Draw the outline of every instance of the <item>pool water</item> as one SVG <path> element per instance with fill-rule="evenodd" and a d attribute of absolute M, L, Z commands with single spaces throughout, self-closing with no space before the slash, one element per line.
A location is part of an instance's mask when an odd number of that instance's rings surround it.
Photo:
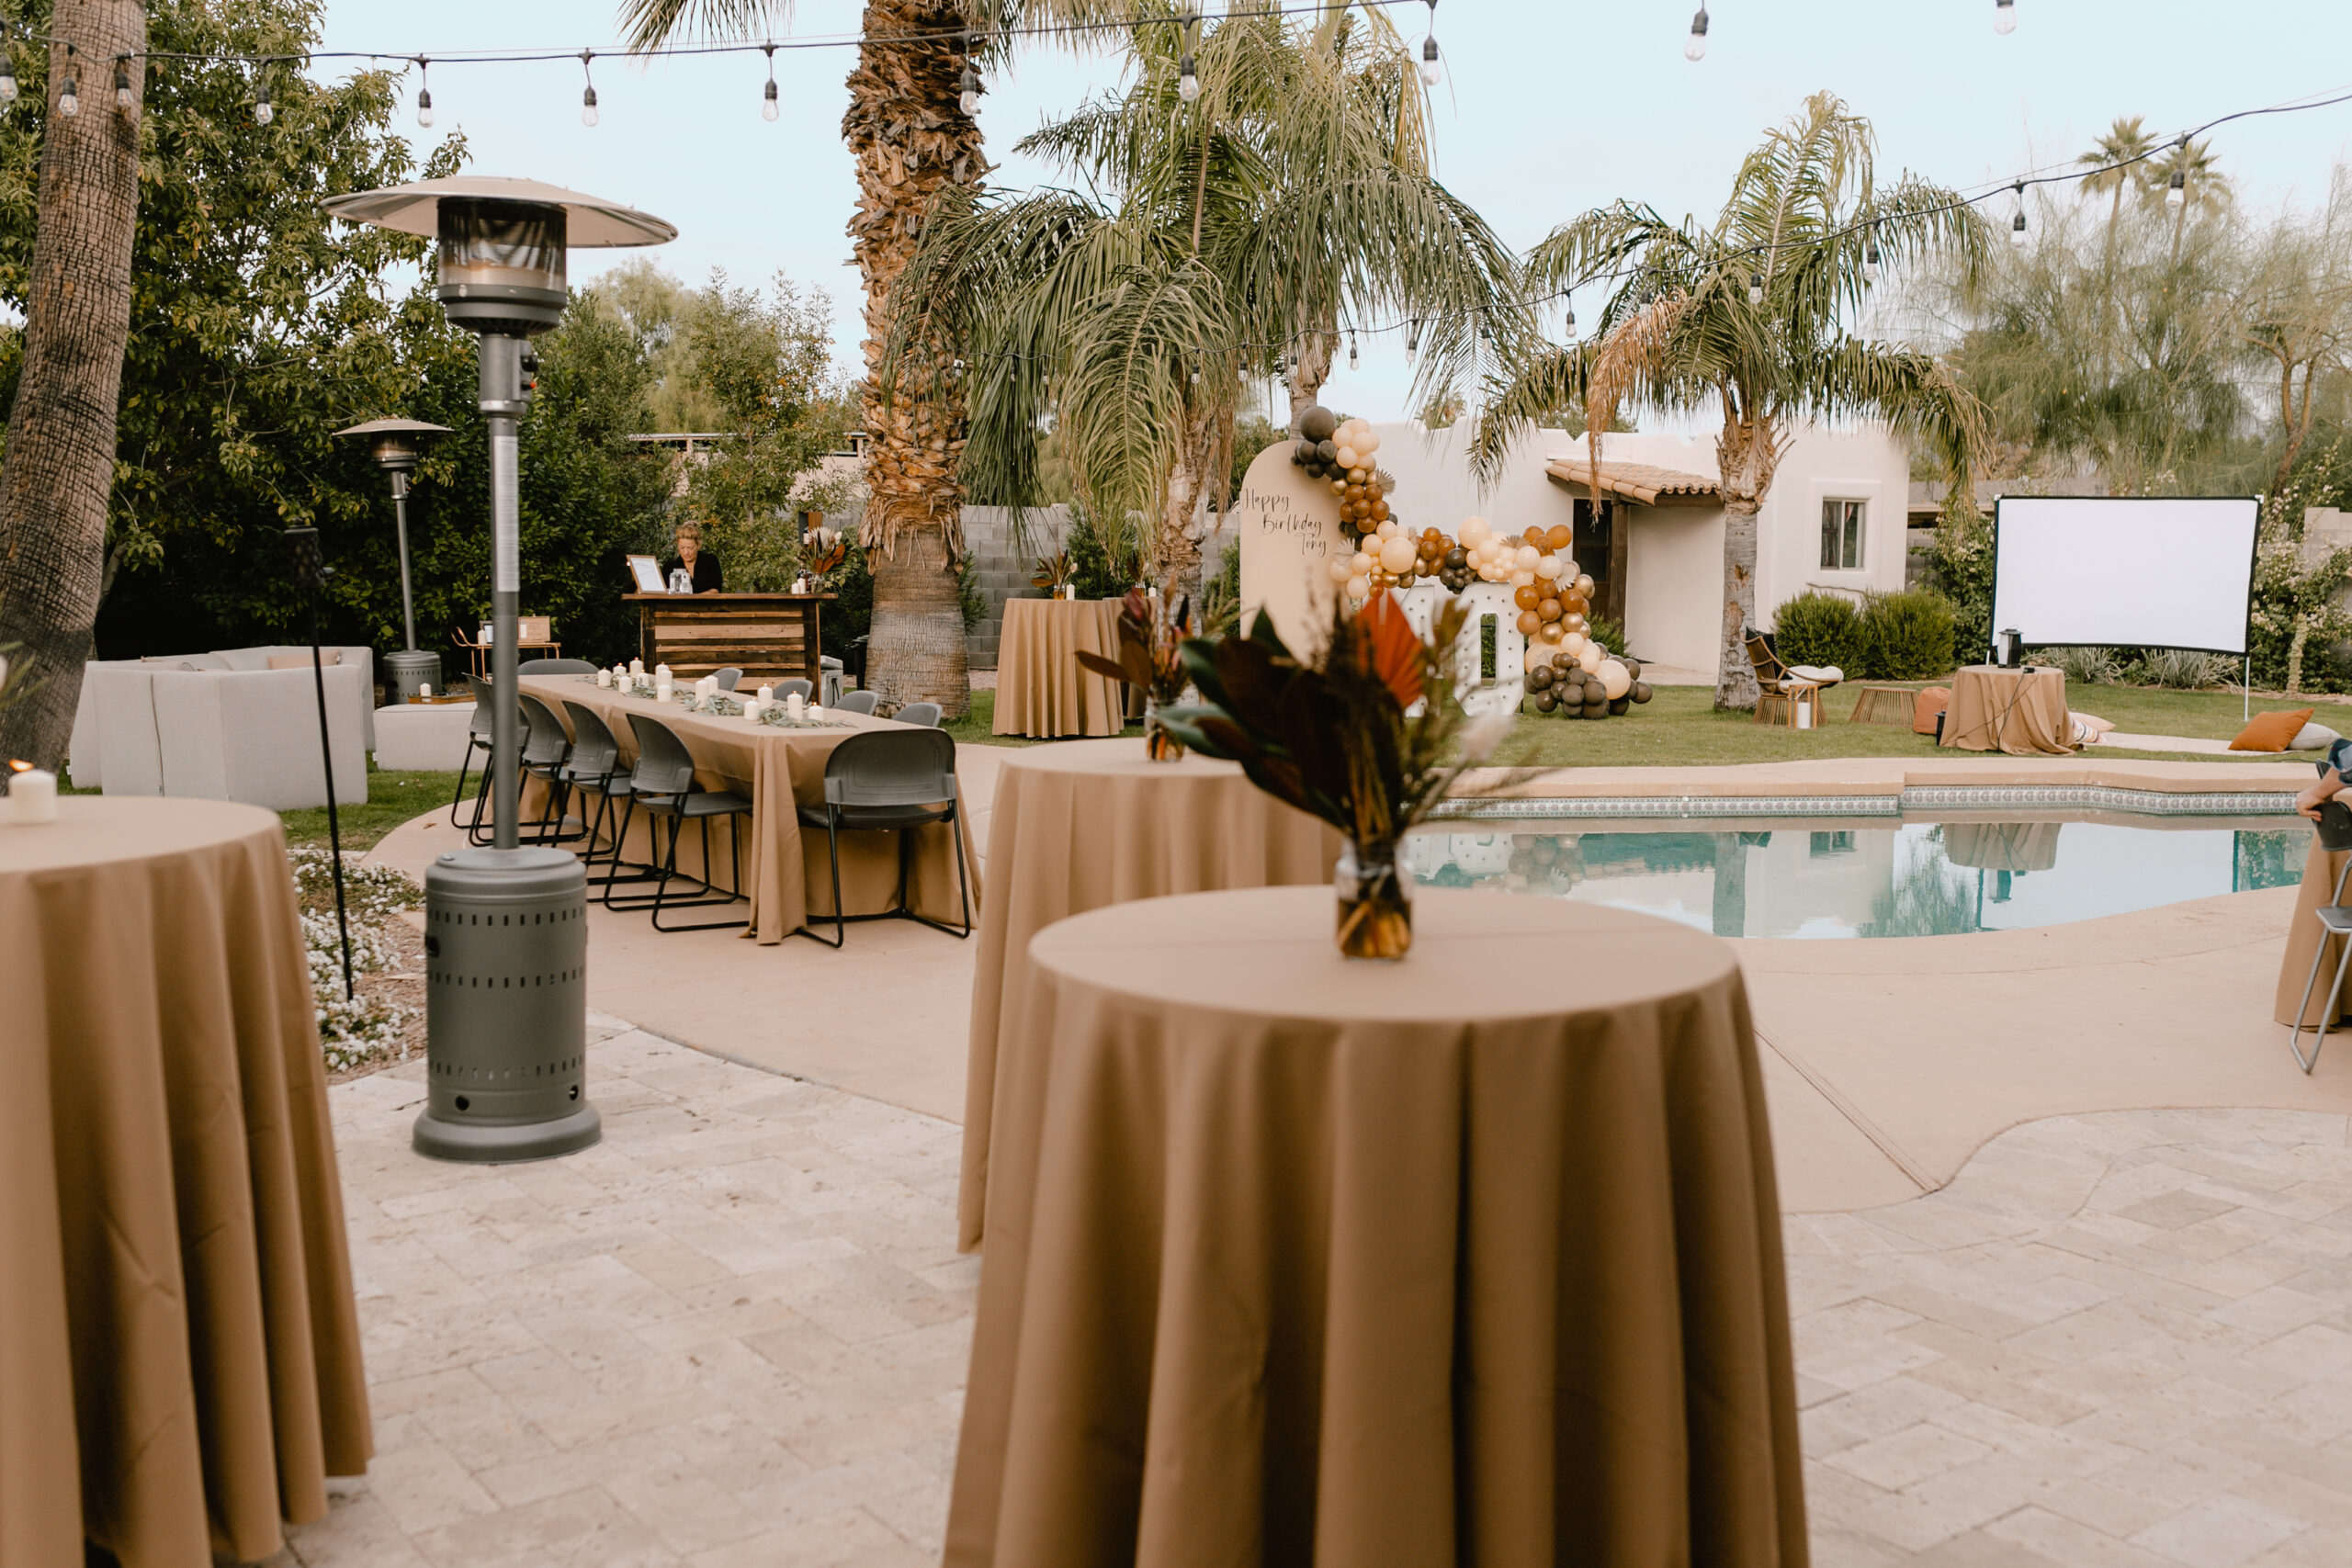
<path fill-rule="evenodd" d="M 1623 830 L 1415 834 L 1407 844 L 1415 876 L 1424 886 L 1478 886 L 1585 900 L 1662 916 L 1722 936 L 1776 938 L 1866 938 L 1943 935 L 2060 924 L 2226 893 L 2294 885 L 2301 877 L 2310 829 L 2292 818 L 2260 818 L 2260 827 L 2137 827 L 2105 821 L 1919 821 L 1836 819 L 1766 830 Z"/>

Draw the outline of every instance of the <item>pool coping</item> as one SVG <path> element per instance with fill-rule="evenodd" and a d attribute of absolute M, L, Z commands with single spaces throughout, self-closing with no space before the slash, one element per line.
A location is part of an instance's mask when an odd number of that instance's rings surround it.
<path fill-rule="evenodd" d="M 2277 763 L 2187 763 L 2062 759 L 1951 759 L 1923 765 L 1902 760 L 1847 759 L 1821 762 L 1741 764 L 1695 768 L 1485 769 L 1465 773 L 1454 795 L 1431 812 L 1431 819 L 1458 821 L 1582 818 L 1700 818 L 1779 817 L 1894 818 L 1939 811 L 2090 810 L 2145 816 L 2274 816 L 2290 812 L 2301 776 L 2290 771 L 2295 787 L 2286 789 Z"/>

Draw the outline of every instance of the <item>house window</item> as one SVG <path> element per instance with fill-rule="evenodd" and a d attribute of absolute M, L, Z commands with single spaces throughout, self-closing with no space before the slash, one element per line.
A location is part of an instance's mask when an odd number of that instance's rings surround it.
<path fill-rule="evenodd" d="M 1823 502 L 1820 566 L 1826 570 L 1860 570 L 1863 566 L 1863 537 L 1865 530 L 1866 502 L 1860 500 L 1826 499 Z"/>

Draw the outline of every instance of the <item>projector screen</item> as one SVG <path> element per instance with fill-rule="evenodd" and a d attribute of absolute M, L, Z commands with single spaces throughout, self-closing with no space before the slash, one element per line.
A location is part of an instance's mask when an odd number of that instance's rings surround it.
<path fill-rule="evenodd" d="M 2026 646 L 2109 646 L 2181 649 L 2239 656 L 2245 655 L 2258 504 L 2253 498 L 2180 499 L 2003 497 L 1996 503 L 1992 633 L 2014 628 Z"/>

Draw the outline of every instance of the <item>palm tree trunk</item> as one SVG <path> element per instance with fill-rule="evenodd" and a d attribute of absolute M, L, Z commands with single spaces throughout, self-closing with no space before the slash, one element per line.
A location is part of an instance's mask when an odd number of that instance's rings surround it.
<path fill-rule="evenodd" d="M 1752 711 L 1756 707 L 1759 690 L 1746 646 L 1746 632 L 1755 622 L 1755 577 L 1758 556 L 1758 500 L 1727 498 L 1724 513 L 1724 604 L 1715 706 L 1723 710 Z"/>
<path fill-rule="evenodd" d="M 137 0 L 59 0 L 52 31 L 75 42 L 82 111 L 72 118 L 56 114 L 53 98 L 64 77 L 63 45 L 53 46 L 49 74 L 51 105 L 45 122 L 21 375 L 7 427 L 7 462 L 0 470 L 0 644 L 19 643 L 16 676 L 23 696 L 0 712 L 0 759 L 20 758 L 54 770 L 64 759 L 99 600 L 117 435 L 118 406 L 131 303 L 131 265 L 137 214 L 138 109 L 115 107 L 109 62 L 145 48 L 145 15 Z M 143 73 L 130 74 L 135 101 L 143 92 Z"/>
<path fill-rule="evenodd" d="M 969 687 L 957 577 L 962 493 L 955 473 L 965 443 L 966 412 L 952 344 L 933 340 L 911 344 L 898 359 L 895 386 L 883 386 L 880 373 L 898 282 L 919 245 L 924 215 L 944 186 L 976 183 L 988 170 L 978 126 L 958 106 L 962 58 L 952 36 L 966 21 L 958 0 L 867 0 L 864 34 L 871 39 L 912 39 L 864 44 L 848 83 L 851 98 L 842 130 L 854 159 L 861 195 L 849 228 L 865 287 L 865 360 L 863 414 L 870 438 L 865 476 L 868 497 L 859 536 L 874 561 L 876 581 L 865 678 L 888 702 L 933 701 L 951 717 L 969 711 Z"/>
<path fill-rule="evenodd" d="M 1330 373 L 1336 341 L 1336 326 L 1328 326 L 1301 332 L 1294 344 L 1297 362 L 1286 372 L 1291 433 L 1297 435 L 1299 420 L 1307 409 L 1317 404 L 1319 390 Z"/>

